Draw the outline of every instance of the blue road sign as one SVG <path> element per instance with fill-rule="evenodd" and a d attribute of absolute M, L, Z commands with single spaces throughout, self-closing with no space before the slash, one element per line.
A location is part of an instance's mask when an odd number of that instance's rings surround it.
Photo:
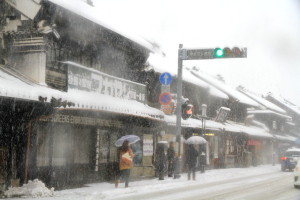
<path fill-rule="evenodd" d="M 161 84 L 165 85 L 169 85 L 172 81 L 172 77 L 170 73 L 166 72 L 164 74 L 163 72 L 160 76 L 160 80 Z"/>

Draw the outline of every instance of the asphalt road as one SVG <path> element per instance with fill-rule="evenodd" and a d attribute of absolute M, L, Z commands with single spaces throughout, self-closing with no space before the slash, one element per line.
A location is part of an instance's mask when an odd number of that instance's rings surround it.
<path fill-rule="evenodd" d="M 131 195 L 124 198 L 123 195 L 123 200 L 128 198 L 128 199 L 132 200 L 137 199 L 144 199 L 167 200 L 178 200 L 182 199 L 187 200 L 300 200 L 300 189 L 295 189 L 293 185 L 293 172 L 281 172 L 276 172 L 258 176 L 228 180 L 204 185 L 202 184 L 196 184 L 192 186 L 187 187 L 183 186 L 181 189 L 167 190 L 156 192 L 150 193 L 146 195 Z"/>

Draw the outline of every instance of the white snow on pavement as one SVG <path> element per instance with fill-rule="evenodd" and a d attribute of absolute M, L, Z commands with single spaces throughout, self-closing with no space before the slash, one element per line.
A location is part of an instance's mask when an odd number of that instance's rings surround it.
<path fill-rule="evenodd" d="M 32 181 L 30 181 L 26 184 L 25 184 L 21 187 L 14 187 L 8 188 L 10 189 L 5 192 L 5 196 L 10 197 L 16 197 L 14 196 L 21 197 L 35 197 L 33 198 L 40 197 L 44 197 L 53 196 L 54 192 L 54 188 L 48 189 L 43 182 L 42 182 L 37 179 L 36 179 Z"/>
<path fill-rule="evenodd" d="M 27 197 L 28 200 L 32 199 L 55 200 L 92 200 L 120 198 L 125 196 L 136 195 L 151 195 L 151 192 L 155 191 L 172 190 L 177 189 L 179 190 L 186 187 L 192 186 L 196 184 L 201 185 L 213 184 L 215 182 L 216 184 L 221 181 L 226 181 L 230 182 L 230 180 L 241 178 L 245 178 L 253 176 L 262 176 L 268 174 L 275 177 L 280 173 L 280 166 L 278 165 L 273 166 L 269 165 L 263 165 L 261 166 L 245 168 L 240 168 L 218 169 L 208 170 L 202 175 L 198 170 L 196 173 L 196 181 L 187 181 L 187 173 L 182 173 L 181 179 L 176 179 L 165 177 L 165 180 L 160 181 L 156 178 L 144 180 L 134 181 L 130 182 L 129 188 L 124 188 L 124 183 L 120 183 L 119 188 L 114 188 L 114 183 L 109 183 L 105 182 L 85 185 L 84 187 L 59 191 L 55 191 L 53 197 L 41 197 L 37 198 L 35 197 L 31 198 Z M 16 198 L 15 200 L 20 199 Z M 209 190 L 211 189 L 207 188 Z"/>

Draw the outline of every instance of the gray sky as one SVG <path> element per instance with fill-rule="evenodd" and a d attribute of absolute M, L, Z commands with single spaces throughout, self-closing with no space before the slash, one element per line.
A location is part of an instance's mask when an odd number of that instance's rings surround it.
<path fill-rule="evenodd" d="M 185 47 L 211 48 L 218 47 L 248 47 L 248 59 L 225 59 L 198 61 L 185 61 L 184 66 L 199 66 L 202 71 L 213 75 L 220 74 L 224 77 L 227 84 L 234 86 L 242 85 L 254 92 L 264 94 L 270 91 L 287 99 L 300 106 L 300 0 L 187 0 L 183 1 L 177 0 L 94 0 L 94 4 L 99 11 L 99 15 L 122 29 L 129 30 L 145 38 L 158 42 L 166 53 L 171 68 L 177 68 L 177 56 L 178 46 L 181 42 Z"/>

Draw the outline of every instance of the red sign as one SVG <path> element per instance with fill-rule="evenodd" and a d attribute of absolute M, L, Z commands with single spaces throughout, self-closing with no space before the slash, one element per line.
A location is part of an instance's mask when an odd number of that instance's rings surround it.
<path fill-rule="evenodd" d="M 163 92 L 165 93 L 161 93 L 159 97 L 159 100 L 160 104 L 165 105 L 167 105 L 171 103 L 172 99 L 172 97 L 170 93 L 168 92 Z"/>
<path fill-rule="evenodd" d="M 248 140 L 247 145 L 258 146 L 262 145 L 261 144 L 261 141 L 257 140 Z"/>

